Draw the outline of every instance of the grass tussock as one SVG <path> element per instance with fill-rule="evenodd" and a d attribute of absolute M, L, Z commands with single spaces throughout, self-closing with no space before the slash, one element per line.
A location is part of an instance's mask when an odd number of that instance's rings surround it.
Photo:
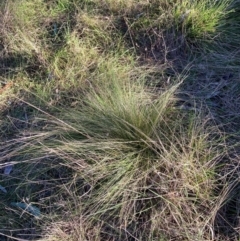
<path fill-rule="evenodd" d="M 147 240 L 206 241 L 239 240 L 239 203 L 237 195 L 239 188 L 238 180 L 239 164 L 239 76 L 239 0 L 207 1 L 165 1 L 61 0 L 54 1 L 34 0 L 7 1 L 0 4 L 0 153 L 0 240 L 79 241 L 89 240 L 98 241 Z"/>
<path fill-rule="evenodd" d="M 179 84 L 174 85 L 162 93 L 158 97 L 153 93 L 146 92 L 142 84 L 134 84 L 111 80 L 92 87 L 80 105 L 80 109 L 75 109 L 55 121 L 51 129 L 35 136 L 30 136 L 26 144 L 19 143 L 20 147 L 18 152 L 27 154 L 28 158 L 37 165 L 45 165 L 46 170 L 52 166 L 42 161 L 50 154 L 52 159 L 58 159 L 70 174 L 66 179 L 61 171 L 61 182 L 66 182 L 65 187 L 61 186 L 61 195 L 52 199 L 59 198 L 58 203 L 64 202 L 64 209 L 72 204 L 76 213 L 68 217 L 75 220 L 79 215 L 83 215 L 83 227 L 85 235 L 84 239 L 100 240 L 104 238 L 109 241 L 113 235 L 117 240 L 129 238 L 133 236 L 137 239 L 152 239 L 163 236 L 168 238 L 191 239 L 196 235 L 203 240 L 206 236 L 206 232 L 200 231 L 212 224 L 213 214 L 211 208 L 212 202 L 217 201 L 218 197 L 214 195 L 216 174 L 215 167 L 223 153 L 219 153 L 216 142 L 210 138 L 212 132 L 197 114 L 193 112 L 186 112 L 174 106 L 175 100 L 174 96 Z M 86 224 L 86 228 L 98 225 L 99 231 L 91 237 L 84 228 Z M 79 230 L 72 229 L 77 241 L 83 234 L 79 234 Z M 208 220 L 201 218 L 208 213 Z M 11 146 L 13 158 L 16 152 Z M 169 216 L 174 216 L 174 220 L 168 220 Z M 65 200 L 60 199 L 66 195 L 69 197 Z M 62 241 L 60 233 L 57 238 Z M 35 172 L 31 169 L 31 175 Z M 163 210 L 158 213 L 159 208 Z"/>

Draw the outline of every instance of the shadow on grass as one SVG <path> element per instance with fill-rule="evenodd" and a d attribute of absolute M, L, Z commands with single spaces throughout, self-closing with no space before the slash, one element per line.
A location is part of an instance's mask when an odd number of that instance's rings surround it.
<path fill-rule="evenodd" d="M 46 69 L 36 58 L 27 56 L 23 54 L 8 53 L 6 54 L 2 54 L 0 57 L 0 74 L 3 80 L 4 79 L 11 79 L 15 77 L 16 75 L 24 72 L 28 74 L 31 77 L 41 76 L 41 78 L 47 77 L 46 73 L 47 73 Z M 3 87 L 7 83 L 1 83 Z"/>

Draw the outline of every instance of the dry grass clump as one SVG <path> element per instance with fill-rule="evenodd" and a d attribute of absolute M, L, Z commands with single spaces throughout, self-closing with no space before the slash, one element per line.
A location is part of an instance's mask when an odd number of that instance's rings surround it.
<path fill-rule="evenodd" d="M 81 100 L 78 108 L 60 116 L 48 131 L 43 131 L 26 139 L 19 152 L 30 158 L 32 164 L 39 165 L 39 169 L 30 171 L 34 181 L 45 164 L 44 170 L 48 170 L 52 165 L 52 160 L 48 165 L 43 159 L 48 158 L 59 160 L 69 173 L 69 178 L 61 171 L 56 178 L 59 182 L 59 194 L 50 200 L 58 205 L 63 202 L 62 212 L 56 212 L 55 215 L 65 215 L 69 217 L 67 223 L 54 223 L 53 227 L 62 230 L 50 235 L 50 240 L 62 240 L 67 237 L 71 240 L 87 239 L 96 240 L 126 240 L 132 238 L 142 240 L 153 240 L 157 238 L 184 240 L 192 240 L 197 237 L 201 240 L 214 240 L 212 232 L 213 226 L 214 210 L 212 205 L 217 202 L 218 198 L 215 194 L 216 186 L 216 176 L 215 167 L 225 152 L 218 149 L 213 132 L 208 126 L 208 121 L 196 112 L 182 110 L 175 106 L 175 94 L 179 84 L 175 85 L 164 91 L 157 97 L 153 94 L 145 90 L 141 82 L 126 82 L 116 79 L 109 79 L 91 87 L 85 97 Z M 72 220 L 78 220 L 81 216 L 81 226 L 71 225 Z M 9 155 L 16 156 L 16 151 L 12 150 Z M 68 226 L 65 231 L 64 225 Z"/>

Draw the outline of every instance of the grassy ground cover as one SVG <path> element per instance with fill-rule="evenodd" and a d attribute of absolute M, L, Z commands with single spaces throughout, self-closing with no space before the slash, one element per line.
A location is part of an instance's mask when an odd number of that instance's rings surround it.
<path fill-rule="evenodd" d="M 236 0 L 195 0 L 191 1 L 169 0 L 50 0 L 8 0 L 0 3 L 0 171 L 0 240 L 79 241 L 138 241 L 166 241 L 170 240 L 183 241 L 212 241 L 239 240 L 239 195 L 240 57 L 239 53 L 240 21 L 240 2 Z"/>

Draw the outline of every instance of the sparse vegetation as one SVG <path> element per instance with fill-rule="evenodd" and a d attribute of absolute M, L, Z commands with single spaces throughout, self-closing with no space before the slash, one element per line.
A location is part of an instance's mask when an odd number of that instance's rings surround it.
<path fill-rule="evenodd" d="M 4 241 L 17 240 L 62 241 L 131 241 L 135 240 L 166 241 L 170 240 L 183 241 L 212 241 L 239 240 L 239 216 L 240 204 L 238 196 L 239 185 L 240 67 L 239 47 L 240 25 L 238 0 L 201 1 L 159 0 L 52 0 L 8 0 L 0 3 L 0 115 L 1 154 L 0 159 L 1 176 L 0 183 L 0 239 Z"/>

